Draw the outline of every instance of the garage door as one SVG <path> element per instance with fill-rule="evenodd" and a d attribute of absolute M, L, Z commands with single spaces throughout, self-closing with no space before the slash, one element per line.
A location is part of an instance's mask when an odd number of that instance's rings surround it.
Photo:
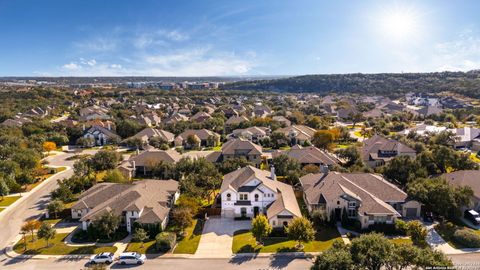
<path fill-rule="evenodd" d="M 232 209 L 226 209 L 222 211 L 222 216 L 226 218 L 234 218 L 234 210 Z"/>
<path fill-rule="evenodd" d="M 406 217 L 412 218 L 417 217 L 417 208 L 406 208 Z"/>

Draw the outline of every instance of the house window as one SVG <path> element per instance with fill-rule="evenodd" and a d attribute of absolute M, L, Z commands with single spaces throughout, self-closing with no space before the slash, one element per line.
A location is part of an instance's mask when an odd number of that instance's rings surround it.
<path fill-rule="evenodd" d="M 348 202 L 348 207 L 351 208 L 355 208 L 356 206 L 356 202 L 355 201 L 352 201 Z"/>
<path fill-rule="evenodd" d="M 247 209 L 244 207 L 242 207 L 241 210 L 241 215 L 242 217 L 246 217 L 247 213 Z"/>
<path fill-rule="evenodd" d="M 371 221 L 374 220 L 374 216 L 369 216 L 369 220 Z"/>
<path fill-rule="evenodd" d="M 337 205 L 341 204 L 340 203 L 340 201 L 337 201 Z"/>
<path fill-rule="evenodd" d="M 355 217 L 356 215 L 356 210 L 352 209 L 349 209 L 348 212 L 348 217 Z"/>
<path fill-rule="evenodd" d="M 231 201 L 231 194 L 229 193 L 227 193 L 226 198 L 227 196 L 227 201 Z"/>
<path fill-rule="evenodd" d="M 248 194 L 239 194 L 239 199 L 240 201 L 244 201 L 248 200 Z"/>
<path fill-rule="evenodd" d="M 274 226 L 276 226 L 276 221 L 274 219 L 272 222 L 273 227 Z"/>
<path fill-rule="evenodd" d="M 259 196 L 260 195 L 256 194 L 253 196 L 255 197 L 255 201 L 258 201 Z"/>

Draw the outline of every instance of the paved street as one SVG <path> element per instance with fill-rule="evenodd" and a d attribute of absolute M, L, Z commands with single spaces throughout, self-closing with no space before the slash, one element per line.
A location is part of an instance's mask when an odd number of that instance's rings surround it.
<path fill-rule="evenodd" d="M 49 180 L 43 183 L 38 188 L 33 190 L 29 196 L 6 210 L 3 211 L 0 215 L 0 246 L 2 249 L 19 234 L 21 226 L 25 220 L 36 217 L 39 217 L 48 203 L 50 193 L 57 185 L 57 180 L 70 177 L 73 173 L 73 169 L 69 169 L 62 172 L 49 179 Z M 67 154 L 63 153 L 58 155 L 49 157 L 47 159 L 50 165 L 57 166 L 72 166 L 73 161 L 64 160 L 68 157 L 74 154 Z"/>

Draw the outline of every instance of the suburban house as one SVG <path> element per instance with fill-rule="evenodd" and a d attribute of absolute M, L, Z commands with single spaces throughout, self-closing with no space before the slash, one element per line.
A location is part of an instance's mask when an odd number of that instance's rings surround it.
<path fill-rule="evenodd" d="M 287 127 L 278 129 L 274 132 L 279 132 L 284 134 L 290 141 L 292 145 L 297 144 L 304 144 L 305 141 L 310 141 L 311 143 L 311 140 L 316 130 L 307 126 L 301 125 L 292 125 Z"/>
<path fill-rule="evenodd" d="M 143 180 L 129 184 L 107 183 L 99 183 L 81 194 L 78 201 L 71 207 L 71 214 L 73 219 L 79 219 L 82 223 L 82 229 L 87 230 L 90 224 L 105 213 L 112 213 L 121 217 L 121 224 L 126 227 L 128 232 L 132 232 L 132 227 L 135 222 L 147 225 L 159 225 L 163 229 L 167 226 L 170 210 L 179 196 L 179 185 L 177 181 L 171 180 Z"/>
<path fill-rule="evenodd" d="M 266 106 L 258 105 L 254 107 L 253 112 L 253 116 L 256 117 L 260 118 L 264 118 L 271 115 L 273 112 L 271 109 Z"/>
<path fill-rule="evenodd" d="M 461 170 L 453 172 L 443 174 L 439 177 L 446 179 L 448 183 L 449 183 L 455 186 L 470 186 L 473 191 L 472 204 L 473 202 L 472 209 L 480 212 L 480 170 Z"/>
<path fill-rule="evenodd" d="M 188 121 L 189 119 L 188 117 L 182 114 L 177 112 L 178 113 L 174 113 L 169 117 L 165 119 L 164 119 L 163 123 L 168 124 L 173 124 L 184 121 Z"/>
<path fill-rule="evenodd" d="M 299 145 L 295 145 L 289 150 L 281 151 L 283 150 L 278 150 L 272 153 L 272 157 L 274 158 L 282 154 L 284 154 L 293 159 L 297 161 L 303 166 L 311 164 L 311 165 L 315 165 L 319 167 L 324 166 L 332 166 L 337 164 L 340 162 L 337 158 L 330 154 L 313 146 L 303 147 Z"/>
<path fill-rule="evenodd" d="M 349 219 L 355 219 L 359 221 L 363 230 L 374 224 L 394 224 L 395 219 L 403 217 L 410 218 L 416 218 L 420 216 L 421 206 L 419 202 L 413 200 L 409 200 L 406 193 L 379 175 L 368 173 L 350 173 L 328 172 L 327 173 L 309 174 L 300 178 L 305 203 L 309 212 L 318 211 L 325 214 L 326 218 L 329 220 L 333 218 L 340 220 L 345 210 Z"/>
<path fill-rule="evenodd" d="M 238 125 L 245 122 L 247 122 L 250 120 L 245 116 L 232 116 L 224 123 L 227 125 Z"/>
<path fill-rule="evenodd" d="M 259 214 L 264 214 L 268 219 L 270 224 L 274 227 L 282 227 L 286 225 L 295 217 L 300 217 L 301 213 L 292 187 L 276 180 L 273 167 L 271 172 L 261 170 L 251 166 L 238 169 L 224 176 L 220 192 L 222 209 L 221 212 L 222 217 L 229 218 L 242 217 L 244 218 L 253 217 Z"/>
<path fill-rule="evenodd" d="M 7 119 L 1 123 L 1 125 L 11 127 L 21 127 L 23 124 L 32 122 L 33 121 L 28 118 L 27 118 L 19 116 L 15 116 L 15 117 L 11 119 Z"/>
<path fill-rule="evenodd" d="M 261 146 L 254 143 L 250 141 L 243 139 L 233 139 L 223 144 L 222 149 L 222 156 L 223 160 L 234 158 L 245 157 L 249 161 L 256 165 L 255 166 L 259 167 L 262 161 L 261 156 L 263 152 Z"/>
<path fill-rule="evenodd" d="M 198 123 L 202 123 L 207 120 L 212 118 L 212 116 L 206 112 L 200 111 L 191 117 L 190 116 L 190 120 Z"/>
<path fill-rule="evenodd" d="M 175 146 L 194 147 L 190 145 L 188 145 L 187 140 L 189 136 L 194 136 L 200 143 L 199 147 L 200 146 L 215 146 L 218 142 L 220 139 L 220 135 L 212 131 L 206 129 L 194 130 L 190 129 L 183 132 L 176 137 L 174 141 L 175 145 Z"/>
<path fill-rule="evenodd" d="M 275 116 L 271 119 L 275 122 L 279 123 L 284 126 L 289 126 L 291 125 L 291 121 L 286 118 L 283 116 Z"/>
<path fill-rule="evenodd" d="M 411 133 L 415 133 L 422 136 L 427 135 L 440 133 L 441 132 L 447 130 L 447 128 L 442 126 L 429 125 L 423 124 L 419 124 L 414 127 L 410 128 L 408 128 L 400 132 L 399 134 L 403 135 L 407 135 Z"/>
<path fill-rule="evenodd" d="M 163 140 L 168 143 L 173 143 L 175 136 L 174 134 L 167 131 L 148 127 L 139 132 L 133 136 L 128 139 L 139 139 L 143 142 L 147 144 L 151 138 L 157 137 Z"/>
<path fill-rule="evenodd" d="M 177 151 L 173 150 L 162 150 L 152 149 L 150 150 L 144 151 L 135 156 L 133 156 L 129 159 L 123 162 L 118 168 L 128 179 L 140 174 L 145 175 L 150 175 L 152 167 L 161 162 L 168 163 L 176 163 L 181 159 L 181 155 Z"/>
<path fill-rule="evenodd" d="M 378 135 L 374 135 L 374 136 L 364 141 L 364 145 L 361 149 L 361 153 L 363 161 L 369 166 L 373 168 L 384 165 L 387 162 L 395 157 L 404 155 L 412 157 L 416 156 L 415 150 L 404 144 L 398 141 L 392 139 L 388 139 Z"/>
<path fill-rule="evenodd" d="M 479 151 L 480 149 L 480 129 L 478 128 L 467 127 L 463 127 L 461 128 L 453 129 L 449 129 L 455 136 L 455 141 L 453 146 L 456 148 L 471 148 L 475 151 Z"/>
<path fill-rule="evenodd" d="M 147 126 L 149 127 L 156 126 L 160 125 L 161 121 L 161 119 L 157 114 L 152 112 L 153 113 L 142 114 L 137 116 L 133 115 L 130 118 L 138 123 L 143 126 Z"/>
<path fill-rule="evenodd" d="M 252 142 L 257 143 L 270 135 L 270 129 L 266 127 L 260 127 L 254 126 L 249 128 L 241 129 L 236 129 L 232 131 L 233 132 L 226 137 L 228 138 L 243 138 Z"/>
<path fill-rule="evenodd" d="M 83 108 L 79 110 L 80 120 L 81 121 L 98 120 L 96 119 L 103 120 L 107 120 L 111 118 L 108 114 L 108 109 L 105 108 L 100 106 L 95 105 L 89 107 Z"/>
<path fill-rule="evenodd" d="M 93 142 L 91 146 L 101 146 L 113 143 L 119 142 L 121 138 L 111 130 L 100 126 L 94 125 L 89 128 L 90 129 L 85 130 L 83 137 L 88 138 L 93 140 Z"/>

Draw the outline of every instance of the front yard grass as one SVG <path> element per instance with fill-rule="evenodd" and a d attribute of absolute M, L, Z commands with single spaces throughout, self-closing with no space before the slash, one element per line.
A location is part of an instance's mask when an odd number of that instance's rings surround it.
<path fill-rule="evenodd" d="M 0 207 L 6 207 L 12 204 L 16 201 L 22 197 L 20 196 L 10 196 L 6 197 L 0 198 Z"/>
<path fill-rule="evenodd" d="M 95 254 L 103 252 L 110 252 L 114 253 L 117 249 L 116 247 L 112 246 L 85 246 L 79 247 L 67 246 L 63 241 L 68 235 L 68 233 L 60 233 L 55 236 L 55 238 L 50 240 L 48 248 L 46 245 L 46 241 L 42 239 L 38 239 L 33 242 L 30 242 L 30 238 L 27 236 L 27 251 L 24 250 L 24 240 L 22 239 L 13 247 L 14 251 L 19 254 L 34 255 L 40 254 L 43 255 L 57 255 L 80 254 Z"/>
<path fill-rule="evenodd" d="M 257 245 L 255 240 L 250 231 L 243 230 L 235 232 L 233 242 L 232 249 L 233 253 L 267 253 L 290 252 L 299 251 L 294 247 L 298 244 L 296 241 L 290 240 L 286 237 L 267 237 L 263 239 L 264 245 L 262 246 Z M 313 241 L 308 243 L 304 243 L 304 249 L 301 251 L 308 252 L 318 252 L 326 250 L 331 247 L 334 241 L 337 240 L 341 241 L 340 233 L 334 228 L 322 228 L 317 232 L 316 239 Z"/>
<path fill-rule="evenodd" d="M 203 220 L 201 220 L 195 219 L 192 225 L 185 230 L 185 235 L 182 239 L 177 242 L 177 245 L 173 251 L 174 254 L 194 254 L 196 251 L 198 247 L 203 229 L 203 224 L 204 224 Z"/>
<path fill-rule="evenodd" d="M 406 244 L 413 245 L 413 243 L 411 239 L 412 238 L 393 238 L 388 240 L 391 240 L 389 241 L 395 244 Z"/>
<path fill-rule="evenodd" d="M 478 163 L 480 163 L 480 159 L 477 155 L 476 153 L 472 153 L 470 156 L 470 159 L 475 162 Z"/>
<path fill-rule="evenodd" d="M 126 250 L 126 252 L 136 252 L 142 254 L 153 254 L 158 253 L 155 248 L 155 240 L 149 240 L 151 241 L 144 242 L 143 248 L 140 242 L 130 242 L 127 247 Z"/>

